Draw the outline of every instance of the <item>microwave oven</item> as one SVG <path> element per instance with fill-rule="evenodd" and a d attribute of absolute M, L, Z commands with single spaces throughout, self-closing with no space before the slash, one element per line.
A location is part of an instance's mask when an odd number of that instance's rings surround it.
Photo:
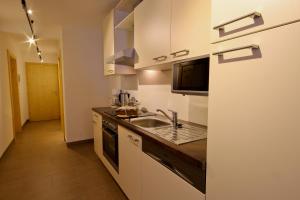
<path fill-rule="evenodd" d="M 204 57 L 206 58 L 201 58 L 197 59 L 178 62 L 173 64 L 173 69 L 172 67 L 173 72 L 172 85 L 172 93 L 175 93 L 191 95 L 199 95 L 206 96 L 208 95 L 209 87 L 209 57 Z"/>

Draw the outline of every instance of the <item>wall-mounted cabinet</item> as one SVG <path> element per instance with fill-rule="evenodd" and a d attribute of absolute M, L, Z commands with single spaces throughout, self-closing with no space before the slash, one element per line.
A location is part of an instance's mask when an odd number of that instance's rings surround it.
<path fill-rule="evenodd" d="M 125 26 L 130 26 L 130 23 L 125 23 L 128 21 L 124 19 L 129 14 L 124 11 L 121 11 L 114 9 L 105 17 L 103 24 L 103 34 L 104 56 L 104 76 L 111 75 L 134 74 L 136 73 L 133 67 L 135 61 L 133 60 L 135 53 L 133 50 L 133 33 L 131 30 L 122 28 Z M 129 19 L 133 20 L 132 18 Z"/>
<path fill-rule="evenodd" d="M 210 0 L 187 0 L 183 1 L 179 0 L 166 0 L 162 1 L 158 0 L 145 0 L 137 6 L 134 12 L 134 47 L 137 53 L 137 61 L 135 65 L 136 69 L 144 68 L 171 62 L 178 60 L 201 56 L 205 56 L 209 55 L 210 31 Z"/>
<path fill-rule="evenodd" d="M 134 12 L 135 23 L 134 26 L 134 47 L 137 53 L 137 61 L 135 65 L 135 69 L 152 66 L 156 64 L 160 64 L 172 61 L 171 60 L 169 55 L 170 51 L 170 42 L 171 4 L 171 0 L 145 0 L 137 6 Z"/>

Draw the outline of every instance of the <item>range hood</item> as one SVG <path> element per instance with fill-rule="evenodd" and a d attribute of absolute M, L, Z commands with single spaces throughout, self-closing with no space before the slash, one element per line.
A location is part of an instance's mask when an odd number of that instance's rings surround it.
<path fill-rule="evenodd" d="M 106 62 L 108 64 L 117 64 L 121 65 L 134 66 L 135 62 L 135 57 L 136 53 L 134 48 L 129 48 L 115 53 L 115 55 L 108 58 Z"/>

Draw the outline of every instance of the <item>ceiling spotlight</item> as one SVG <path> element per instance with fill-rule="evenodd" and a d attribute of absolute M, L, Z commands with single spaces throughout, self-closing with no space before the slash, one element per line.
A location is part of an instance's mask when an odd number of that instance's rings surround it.
<path fill-rule="evenodd" d="M 34 37 L 30 37 L 30 39 L 29 37 L 27 42 L 31 45 L 35 44 L 35 40 Z"/>
<path fill-rule="evenodd" d="M 39 57 L 41 54 L 40 50 L 38 53 Z"/>
<path fill-rule="evenodd" d="M 30 9 L 28 9 L 27 12 L 29 15 L 32 15 L 33 11 Z"/>

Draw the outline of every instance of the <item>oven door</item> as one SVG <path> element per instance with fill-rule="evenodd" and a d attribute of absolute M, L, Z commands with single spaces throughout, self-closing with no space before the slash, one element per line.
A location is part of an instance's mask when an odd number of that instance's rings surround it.
<path fill-rule="evenodd" d="M 115 132 L 114 132 L 107 128 L 103 127 L 103 153 L 106 158 L 114 168 L 118 171 L 118 160 L 119 162 L 118 155 L 118 134 Z"/>

